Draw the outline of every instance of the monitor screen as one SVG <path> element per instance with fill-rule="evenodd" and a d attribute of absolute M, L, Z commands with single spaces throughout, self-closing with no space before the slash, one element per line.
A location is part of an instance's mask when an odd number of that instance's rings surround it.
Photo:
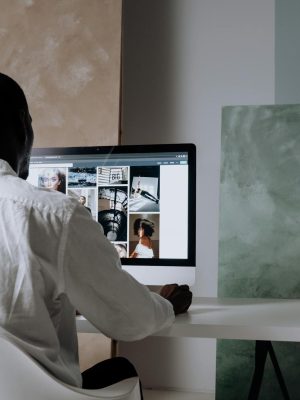
<path fill-rule="evenodd" d="M 196 188 L 195 177 L 196 152 L 194 144 L 169 144 L 167 145 L 145 145 L 102 147 L 36 148 L 32 153 L 28 181 L 34 185 L 60 191 L 77 200 L 90 212 L 92 218 L 102 225 L 104 233 L 118 251 L 123 267 L 145 284 L 163 284 L 177 281 L 191 284 L 194 279 L 195 255 Z M 192 267 L 192 276 L 188 277 L 188 271 Z"/>

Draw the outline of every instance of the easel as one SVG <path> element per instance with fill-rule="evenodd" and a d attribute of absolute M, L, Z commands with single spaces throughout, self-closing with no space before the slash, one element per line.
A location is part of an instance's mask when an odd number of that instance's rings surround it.
<path fill-rule="evenodd" d="M 255 368 L 250 389 L 248 397 L 248 400 L 256 400 L 258 399 L 263 377 L 266 359 L 268 354 L 269 354 L 271 360 L 275 371 L 278 382 L 285 400 L 290 400 L 289 394 L 280 369 L 273 347 L 271 341 L 267 341 L 257 340 L 255 347 Z"/>

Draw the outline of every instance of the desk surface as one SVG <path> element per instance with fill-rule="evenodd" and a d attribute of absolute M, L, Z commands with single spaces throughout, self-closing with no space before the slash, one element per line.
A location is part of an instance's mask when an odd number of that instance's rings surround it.
<path fill-rule="evenodd" d="M 285 341 L 300 341 L 300 300 L 270 299 L 237 299 L 229 298 L 225 299 L 215 298 L 194 298 L 188 313 L 177 316 L 174 324 L 169 328 L 155 334 L 155 336 L 168 337 L 189 337 L 208 338 L 231 339 L 260 340 Z M 79 332 L 98 332 L 98 330 L 82 317 L 77 317 L 77 328 Z"/>

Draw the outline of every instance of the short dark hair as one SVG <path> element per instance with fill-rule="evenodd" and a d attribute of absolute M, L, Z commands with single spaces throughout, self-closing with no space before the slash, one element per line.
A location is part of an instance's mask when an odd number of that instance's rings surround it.
<path fill-rule="evenodd" d="M 151 237 L 154 232 L 154 223 L 147 219 L 138 218 L 134 221 L 134 225 L 133 227 L 135 236 L 136 235 L 138 235 L 138 232 L 139 228 L 143 228 L 146 236 Z"/>
<path fill-rule="evenodd" d="M 26 98 L 24 93 L 18 83 L 8 76 L 0 72 L 0 122 L 14 122 L 16 116 L 20 110 L 28 110 L 28 106 Z"/>

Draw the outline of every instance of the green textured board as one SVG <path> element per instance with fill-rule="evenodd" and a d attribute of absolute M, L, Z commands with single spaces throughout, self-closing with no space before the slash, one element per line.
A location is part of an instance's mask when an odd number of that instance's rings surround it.
<path fill-rule="evenodd" d="M 222 115 L 222 153 L 220 192 L 220 221 L 218 297 L 247 297 L 300 298 L 300 105 L 274 106 L 246 106 L 224 107 Z M 217 348 L 217 375 L 216 396 L 217 400 L 241 400 L 246 399 L 253 371 L 254 361 L 254 343 L 241 341 L 219 341 Z M 299 370 L 300 360 L 300 344 L 276 343 L 275 349 L 292 398 L 299 398 L 300 389 L 299 378 L 293 371 Z M 260 398 L 271 400 L 282 398 L 272 369 L 268 360 Z"/>

